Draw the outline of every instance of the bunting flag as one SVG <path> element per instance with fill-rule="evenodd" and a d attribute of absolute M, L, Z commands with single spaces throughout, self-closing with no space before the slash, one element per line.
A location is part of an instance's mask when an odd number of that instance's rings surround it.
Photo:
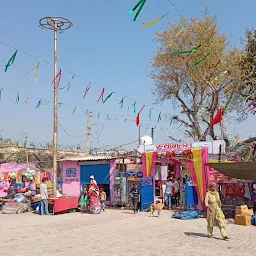
<path fill-rule="evenodd" d="M 177 32 L 177 33 L 175 37 L 176 38 L 181 34 L 182 34 L 186 27 L 185 27 L 181 29 Z M 173 45 L 174 41 L 174 39 L 171 39 L 171 41 L 169 45 L 167 46 L 170 47 Z"/>
<path fill-rule="evenodd" d="M 61 108 L 61 107 L 63 103 L 58 103 L 59 108 Z"/>
<path fill-rule="evenodd" d="M 5 71 L 6 73 L 8 69 L 12 64 L 13 66 L 14 61 L 15 61 L 18 50 L 15 51 L 15 52 L 11 57 L 8 62 L 5 66 Z"/>
<path fill-rule="evenodd" d="M 133 9 L 129 11 L 129 14 L 133 14 L 136 10 L 138 8 L 139 6 L 139 8 L 135 16 L 134 17 L 133 21 L 135 22 L 136 21 L 138 16 L 143 8 L 147 0 L 140 0 L 134 7 Z"/>
<path fill-rule="evenodd" d="M 119 103 L 120 108 L 123 108 L 124 100 L 126 97 L 123 97 Z"/>
<path fill-rule="evenodd" d="M 108 113 L 107 118 L 109 121 L 110 119 L 109 114 Z"/>
<path fill-rule="evenodd" d="M 39 108 L 40 107 L 42 102 L 41 99 L 40 99 L 36 107 L 37 108 Z"/>
<path fill-rule="evenodd" d="M 157 122 L 158 124 L 161 120 L 161 111 L 158 116 L 158 120 Z"/>
<path fill-rule="evenodd" d="M 105 99 L 103 102 L 103 105 L 112 95 L 116 92 L 111 92 Z"/>
<path fill-rule="evenodd" d="M 59 85 L 62 73 L 62 72 L 61 68 L 60 70 L 53 80 L 52 83 L 53 85 L 55 81 L 58 77 L 58 81 L 56 87 L 57 89 L 59 86 Z"/>
<path fill-rule="evenodd" d="M 221 63 L 221 59 L 220 58 L 214 67 L 215 68 Z"/>
<path fill-rule="evenodd" d="M 1 88 L 0 91 L 0 101 L 2 98 L 2 94 L 3 88 Z"/>
<path fill-rule="evenodd" d="M 103 104 L 104 102 L 104 96 L 105 88 L 103 88 L 101 93 L 97 102 L 101 101 L 100 100 L 101 98 Z"/>
<path fill-rule="evenodd" d="M 24 102 L 24 103 L 27 107 L 30 99 L 30 96 L 28 96 Z"/>
<path fill-rule="evenodd" d="M 156 162 L 157 162 L 158 152 L 145 152 L 143 153 L 142 154 L 143 158 L 142 156 L 143 173 L 143 177 L 151 177 L 153 175 Z"/>
<path fill-rule="evenodd" d="M 139 126 L 140 124 L 140 114 L 143 110 L 145 107 L 145 105 L 143 105 L 143 107 L 141 109 L 138 113 L 136 119 L 136 126 Z"/>
<path fill-rule="evenodd" d="M 176 55 L 188 54 L 195 53 L 201 46 L 201 44 L 199 44 L 199 45 L 195 47 L 190 50 L 186 51 L 179 51 L 173 53 Z"/>
<path fill-rule="evenodd" d="M 216 80 L 216 81 L 224 76 L 228 71 L 224 71 L 222 72 L 218 75 L 218 76 L 213 79 Z"/>
<path fill-rule="evenodd" d="M 136 100 L 132 105 L 133 107 L 134 112 L 133 110 L 134 114 L 136 113 Z"/>
<path fill-rule="evenodd" d="M 73 116 L 76 111 L 76 106 L 73 110 L 72 114 Z"/>
<path fill-rule="evenodd" d="M 84 100 L 90 89 L 91 81 L 88 86 L 86 88 L 83 96 L 83 100 Z"/>
<path fill-rule="evenodd" d="M 41 105 L 46 106 L 49 104 L 49 101 L 46 101 Z"/>
<path fill-rule="evenodd" d="M 68 84 L 63 87 L 59 88 L 59 90 L 62 90 L 66 88 L 67 86 L 67 93 L 69 91 L 71 84 L 72 80 L 74 79 L 75 75 L 73 75 L 71 79 L 68 83 L 66 83 Z"/>
<path fill-rule="evenodd" d="M 221 122 L 222 122 L 223 119 L 222 114 L 222 108 L 220 107 L 216 115 L 211 122 L 210 125 L 213 126 Z"/>
<path fill-rule="evenodd" d="M 126 119 L 123 121 L 126 122 L 128 120 Z"/>
<path fill-rule="evenodd" d="M 85 115 L 89 114 L 88 113 L 88 110 L 86 110 Z"/>
<path fill-rule="evenodd" d="M 37 65 L 30 70 L 30 71 L 25 74 L 26 75 L 27 75 L 35 70 L 35 79 L 33 80 L 37 81 L 38 75 L 39 73 L 40 61 L 39 59 Z"/>
<path fill-rule="evenodd" d="M 116 117 L 115 120 L 118 120 L 118 117 Z"/>
<path fill-rule="evenodd" d="M 143 29 L 147 28 L 155 24 L 161 20 L 162 19 L 169 14 L 169 12 L 164 15 L 154 20 L 147 22 L 142 22 L 143 25 L 142 28 Z"/>
<path fill-rule="evenodd" d="M 20 99 L 19 93 L 17 91 L 17 95 L 16 98 L 15 103 L 18 104 Z"/>
<path fill-rule="evenodd" d="M 98 113 L 98 118 L 100 118 L 100 113 Z"/>
<path fill-rule="evenodd" d="M 201 59 L 191 66 L 190 65 L 189 69 L 193 69 L 199 64 L 203 62 L 207 57 L 211 55 L 211 52 L 208 53 Z"/>
<path fill-rule="evenodd" d="M 236 79 L 233 79 L 235 78 L 231 79 L 228 83 L 221 86 L 216 92 L 216 94 L 217 94 L 224 89 Z"/>
<path fill-rule="evenodd" d="M 152 112 L 153 108 L 151 108 L 149 112 L 149 122 L 151 120 Z"/>

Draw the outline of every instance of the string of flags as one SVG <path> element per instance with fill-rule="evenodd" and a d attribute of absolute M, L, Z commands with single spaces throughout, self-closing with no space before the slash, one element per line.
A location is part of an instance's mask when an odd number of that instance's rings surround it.
<path fill-rule="evenodd" d="M 106 115 L 106 120 L 118 120 L 118 119 L 123 122 L 138 122 L 135 124 L 143 126 L 144 125 L 141 125 L 140 115 L 143 110 L 144 110 L 145 106 L 144 104 L 143 106 L 137 115 L 136 121 L 132 118 L 128 118 L 122 115 L 118 117 L 117 115 L 112 115 L 113 117 L 110 116 L 110 114 L 106 114 L 98 112 L 98 114 L 94 117 L 99 119 L 100 117 L 105 118 L 102 116 Z M 23 94 L 24 96 L 23 104 L 27 107 L 27 106 L 31 106 L 33 104 L 31 100 L 38 102 L 36 103 L 38 104 L 34 105 L 36 109 L 43 107 L 48 106 L 50 102 L 49 100 L 37 97 L 29 96 Z M 85 111 L 81 108 L 76 107 L 78 106 L 72 106 L 68 104 L 66 104 L 62 102 L 58 102 L 59 109 L 60 108 L 64 105 L 70 107 L 72 107 L 72 115 L 76 114 L 78 110 L 86 116 L 89 111 L 83 112 Z M 3 91 L 8 91 L 14 93 L 16 93 L 16 97 L 14 103 L 19 105 L 21 97 L 19 92 L 15 92 L 11 90 L 3 88 L 1 88 L 0 91 L 0 100 L 2 100 L 3 95 Z M 150 122 L 156 122 L 156 120 L 152 120 L 150 117 L 150 120 L 142 120 L 143 123 Z M 158 122 L 162 120 L 158 117 L 157 123 L 160 123 Z M 153 108 L 152 109 L 151 107 L 150 112 L 152 112 Z M 166 123 L 169 120 L 165 120 Z M 92 113 L 91 110 L 90 113 Z M 158 114 L 161 115 L 161 114 L 162 113 Z"/>

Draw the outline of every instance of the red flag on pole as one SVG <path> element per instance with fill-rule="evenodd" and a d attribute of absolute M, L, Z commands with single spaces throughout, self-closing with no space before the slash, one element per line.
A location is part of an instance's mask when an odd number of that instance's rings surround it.
<path fill-rule="evenodd" d="M 140 113 L 138 113 L 136 119 L 136 126 L 139 126 L 140 124 Z"/>
<path fill-rule="evenodd" d="M 216 115 L 211 122 L 210 125 L 213 126 L 220 123 L 220 121 L 221 123 L 223 119 L 222 118 L 222 108 L 220 107 Z"/>
<path fill-rule="evenodd" d="M 138 113 L 136 119 L 136 125 L 139 126 L 140 124 L 140 114 L 143 110 L 145 106 L 144 104 L 143 106 L 139 112 Z"/>

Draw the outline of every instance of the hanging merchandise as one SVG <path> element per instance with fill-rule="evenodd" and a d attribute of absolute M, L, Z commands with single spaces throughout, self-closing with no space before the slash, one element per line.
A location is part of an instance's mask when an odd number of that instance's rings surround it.
<path fill-rule="evenodd" d="M 140 0 L 134 7 L 133 9 L 129 11 L 129 14 L 133 14 L 135 12 L 138 7 L 140 8 L 138 10 L 134 17 L 133 21 L 135 22 L 137 19 L 137 18 L 146 2 L 146 0 Z"/>
<path fill-rule="evenodd" d="M 193 69 L 198 65 L 204 61 L 207 57 L 211 55 L 211 52 L 208 53 L 201 59 L 191 66 L 190 65 L 189 69 Z"/>
<path fill-rule="evenodd" d="M 103 104 L 104 102 L 104 96 L 105 88 L 103 88 L 101 93 L 97 102 L 101 101 L 100 100 L 101 98 Z"/>
<path fill-rule="evenodd" d="M 15 61 L 18 50 L 15 51 L 15 52 L 11 57 L 8 62 L 5 66 L 5 71 L 6 73 L 8 69 L 14 62 Z"/>
<path fill-rule="evenodd" d="M 27 75 L 35 70 L 35 79 L 33 80 L 37 81 L 38 75 L 39 74 L 40 60 L 38 60 L 38 64 L 34 67 L 28 72 L 24 75 Z"/>
<path fill-rule="evenodd" d="M 169 12 L 164 15 L 156 19 L 149 22 L 142 22 L 143 25 L 142 28 L 143 29 L 147 28 L 155 24 L 161 20 L 162 19 L 169 14 Z"/>

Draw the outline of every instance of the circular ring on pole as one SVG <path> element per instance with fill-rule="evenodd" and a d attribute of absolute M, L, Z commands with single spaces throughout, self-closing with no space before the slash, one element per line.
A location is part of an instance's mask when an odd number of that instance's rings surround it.
<path fill-rule="evenodd" d="M 40 27 L 51 30 L 59 30 L 61 31 L 69 29 L 73 25 L 72 22 L 65 18 L 61 17 L 44 17 L 39 21 Z"/>

